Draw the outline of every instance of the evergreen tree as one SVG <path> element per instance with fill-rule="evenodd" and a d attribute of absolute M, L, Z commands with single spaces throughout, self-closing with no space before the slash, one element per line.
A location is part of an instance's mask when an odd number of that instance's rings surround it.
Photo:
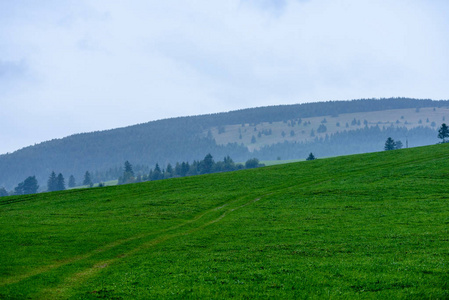
<path fill-rule="evenodd" d="M 186 176 L 189 172 L 190 170 L 190 166 L 188 162 L 186 163 L 187 162 L 182 162 L 181 167 L 181 171 L 180 175 L 182 176 Z"/>
<path fill-rule="evenodd" d="M 397 141 L 395 141 L 395 149 L 402 149 L 403 147 L 403 145 L 401 141 L 399 140 Z"/>
<path fill-rule="evenodd" d="M 47 190 L 48 192 L 57 191 L 57 177 L 54 171 L 53 170 L 47 182 Z"/>
<path fill-rule="evenodd" d="M 396 149 L 396 144 L 394 140 L 390 137 L 389 136 L 385 143 L 384 149 L 385 151 L 394 150 Z"/>
<path fill-rule="evenodd" d="M 93 185 L 93 184 L 90 173 L 87 170 L 84 176 L 83 185 L 86 185 L 92 187 Z"/>
<path fill-rule="evenodd" d="M 166 178 L 170 178 L 174 176 L 173 175 L 174 171 L 172 166 L 169 162 L 166 168 L 165 176 Z"/>
<path fill-rule="evenodd" d="M 212 169 L 214 165 L 214 161 L 212 156 L 209 152 L 209 154 L 207 154 L 201 163 L 201 174 L 205 174 L 213 172 L 212 171 Z"/>
<path fill-rule="evenodd" d="M 68 187 L 71 188 L 75 187 L 76 186 L 76 182 L 74 177 L 72 174 L 69 178 Z"/>
<path fill-rule="evenodd" d="M 312 152 L 311 152 L 307 158 L 305 159 L 309 161 L 311 160 L 315 160 L 316 159 Z"/>
<path fill-rule="evenodd" d="M 157 180 L 162 179 L 162 173 L 160 168 L 158 164 L 157 162 L 153 171 L 150 176 L 151 180 Z"/>
<path fill-rule="evenodd" d="M 135 178 L 134 177 L 134 172 L 132 168 L 132 165 L 128 162 L 130 161 L 126 161 L 124 167 L 125 165 L 124 172 L 122 178 L 122 183 L 124 183 L 124 184 L 133 182 Z"/>
<path fill-rule="evenodd" d="M 65 185 L 65 181 L 63 176 L 60 172 L 57 177 L 56 189 L 57 191 L 61 191 L 66 189 Z"/>
<path fill-rule="evenodd" d="M 447 142 L 444 140 L 449 137 L 449 129 L 448 127 L 444 122 L 439 129 L 438 132 L 438 138 L 443 140 L 442 141 L 443 143 Z"/>
<path fill-rule="evenodd" d="M 320 124 L 320 125 L 317 130 L 318 133 L 323 133 L 327 131 L 327 127 L 323 124 Z"/>
<path fill-rule="evenodd" d="M 231 157 L 230 156 L 226 156 L 223 161 L 224 165 L 223 167 L 223 171 L 231 171 L 235 170 L 235 164 Z"/>

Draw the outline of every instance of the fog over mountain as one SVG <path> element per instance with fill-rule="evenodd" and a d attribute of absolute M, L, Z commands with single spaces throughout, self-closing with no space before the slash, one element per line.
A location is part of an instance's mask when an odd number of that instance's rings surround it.
<path fill-rule="evenodd" d="M 449 2 L 444 0 L 373 0 L 303 0 L 151 1 L 70 0 L 64 1 L 0 1 L 0 153 L 12 152 L 22 147 L 77 133 L 121 127 L 165 118 L 221 112 L 253 107 L 344 99 L 399 97 L 447 99 L 449 92 L 449 42 L 447 38 L 449 31 Z"/>

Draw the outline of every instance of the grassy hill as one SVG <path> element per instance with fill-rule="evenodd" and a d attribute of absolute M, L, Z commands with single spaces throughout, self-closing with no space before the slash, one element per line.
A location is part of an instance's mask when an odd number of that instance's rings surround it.
<path fill-rule="evenodd" d="M 0 198 L 0 298 L 67 299 L 82 299 L 241 298 L 422 298 L 447 299 L 449 295 L 449 199 L 447 195 L 449 144 L 285 164 L 256 169 L 119 186 Z"/>

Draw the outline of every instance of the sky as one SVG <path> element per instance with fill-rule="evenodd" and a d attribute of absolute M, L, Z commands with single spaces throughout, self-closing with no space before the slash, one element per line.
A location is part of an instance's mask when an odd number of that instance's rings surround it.
<path fill-rule="evenodd" d="M 0 0 L 0 154 L 9 152 L 44 141 L 79 133 L 127 126 L 165 118 L 221 112 L 259 106 L 367 98 L 404 97 L 449 100 L 449 0 L 228 0 L 224 1 L 196 0 L 174 1 L 132 0 L 128 1 L 110 0 Z"/>

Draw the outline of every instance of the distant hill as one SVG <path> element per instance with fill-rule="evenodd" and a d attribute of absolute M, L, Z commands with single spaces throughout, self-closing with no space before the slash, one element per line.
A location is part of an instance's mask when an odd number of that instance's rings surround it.
<path fill-rule="evenodd" d="M 253 108 L 214 114 L 167 119 L 110 130 L 77 134 L 65 138 L 48 141 L 7 154 L 0 155 L 0 185 L 10 190 L 28 176 L 35 175 L 41 187 L 45 190 L 48 177 L 52 171 L 63 174 L 66 179 L 73 174 L 79 184 L 85 171 L 89 171 L 94 174 L 94 180 L 101 181 L 117 178 L 121 171 L 120 167 L 127 159 L 139 170 L 145 170 L 145 166 L 153 167 L 157 162 L 163 167 L 168 163 L 198 160 L 210 153 L 219 160 L 228 155 L 236 161 L 243 161 L 252 157 L 267 160 L 305 158 L 310 151 L 319 157 L 378 151 L 382 150 L 386 138 L 390 136 L 403 142 L 405 147 L 407 140 L 410 147 L 437 143 L 436 130 L 449 114 L 449 101 L 422 100 L 403 98 L 365 99 L 347 101 L 335 101 Z"/>

